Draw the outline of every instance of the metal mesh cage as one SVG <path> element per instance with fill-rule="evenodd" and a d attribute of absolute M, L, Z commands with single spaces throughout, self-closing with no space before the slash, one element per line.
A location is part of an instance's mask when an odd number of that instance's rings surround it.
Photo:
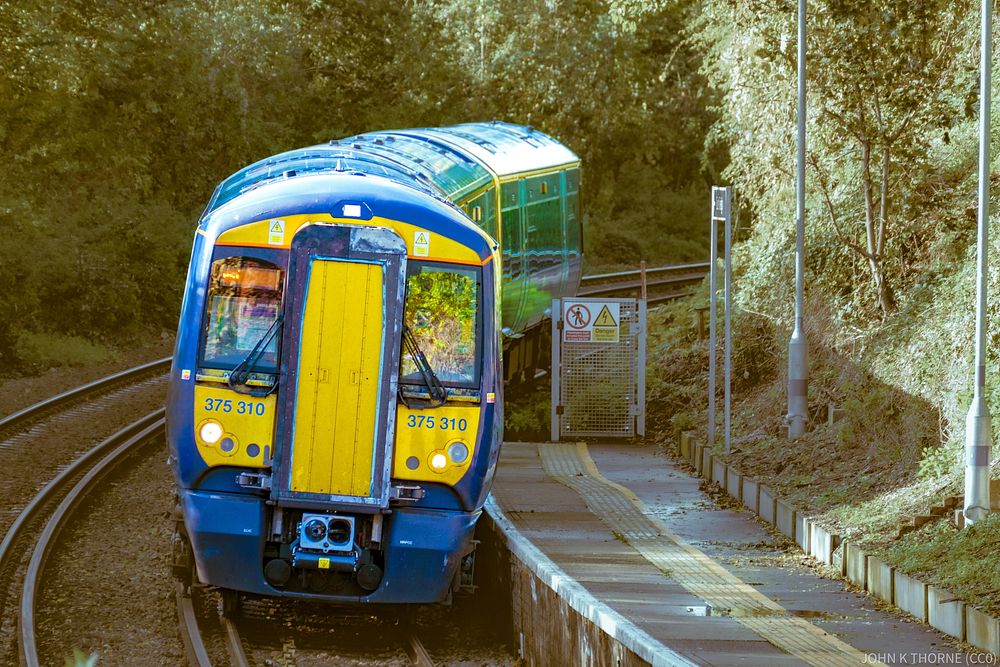
<path fill-rule="evenodd" d="M 644 363 L 640 338 L 642 328 L 640 306 L 636 299 L 594 299 L 599 303 L 620 302 L 619 339 L 617 343 L 562 341 L 559 356 L 560 373 L 558 403 L 561 407 L 561 414 L 557 414 L 560 436 L 616 437 L 633 437 L 636 433 L 636 416 L 640 413 L 638 379 Z M 587 300 L 574 299 L 574 303 Z"/>

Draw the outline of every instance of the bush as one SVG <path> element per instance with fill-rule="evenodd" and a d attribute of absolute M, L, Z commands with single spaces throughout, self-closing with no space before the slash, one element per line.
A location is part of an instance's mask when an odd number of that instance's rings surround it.
<path fill-rule="evenodd" d="M 26 333 L 21 335 L 18 344 L 18 355 L 27 365 L 36 369 L 42 369 L 59 366 L 73 366 L 102 363 L 113 359 L 115 355 L 110 348 L 94 341 L 78 336 L 49 333 Z"/>

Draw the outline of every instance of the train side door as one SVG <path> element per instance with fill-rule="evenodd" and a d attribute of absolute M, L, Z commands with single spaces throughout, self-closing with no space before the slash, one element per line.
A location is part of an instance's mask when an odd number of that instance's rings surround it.
<path fill-rule="evenodd" d="M 279 450 L 275 459 L 272 495 L 279 500 L 307 500 L 313 505 L 386 507 L 388 503 L 400 341 L 399 326 L 405 281 L 406 245 L 395 232 L 382 228 L 341 225 L 313 225 L 298 233 L 292 241 L 283 336 L 282 382 L 279 394 Z"/>
<path fill-rule="evenodd" d="M 567 203 L 567 180 L 565 171 L 560 171 L 558 184 L 559 192 L 559 232 L 561 252 L 559 256 L 560 274 L 560 294 L 566 295 L 566 288 L 570 280 L 570 254 L 572 250 L 570 246 L 568 234 Z"/>
<path fill-rule="evenodd" d="M 524 294 L 528 287 L 527 266 L 524 255 L 524 183 L 522 179 L 501 183 L 501 248 L 503 268 L 502 305 L 502 325 L 505 330 L 518 332 L 522 316 Z"/>

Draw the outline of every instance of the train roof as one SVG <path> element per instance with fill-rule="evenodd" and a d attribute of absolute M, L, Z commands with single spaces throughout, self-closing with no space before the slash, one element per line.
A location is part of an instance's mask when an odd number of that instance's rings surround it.
<path fill-rule="evenodd" d="M 568 148 L 551 137 L 531 127 L 495 121 L 488 123 L 469 123 L 449 127 L 402 131 L 400 134 L 423 138 L 429 141 L 437 140 L 449 143 L 486 166 L 498 176 L 503 177 L 525 172 L 535 171 L 577 162 L 579 158 Z"/>
<path fill-rule="evenodd" d="M 440 198 L 431 198 L 392 179 L 377 175 L 323 171 L 296 178 L 278 179 L 266 182 L 214 209 L 201 220 L 202 228 L 213 238 L 230 229 L 251 222 L 300 214 L 327 214 L 341 210 L 345 203 L 364 203 L 362 216 L 356 219 L 359 223 L 375 217 L 406 222 L 418 218 L 422 227 L 472 249 L 485 259 L 493 252 L 496 243 L 460 210 L 449 202 Z"/>
<path fill-rule="evenodd" d="M 206 214 L 246 192 L 266 183 L 311 173 L 328 172 L 352 172 L 382 176 L 450 202 L 459 202 L 488 184 L 494 175 L 501 178 L 577 162 L 578 158 L 573 152 L 549 136 L 530 127 L 494 121 L 487 123 L 471 123 L 442 128 L 430 128 L 368 133 L 311 147 L 286 152 L 264 159 L 237 172 L 219 185 L 207 209 Z"/>

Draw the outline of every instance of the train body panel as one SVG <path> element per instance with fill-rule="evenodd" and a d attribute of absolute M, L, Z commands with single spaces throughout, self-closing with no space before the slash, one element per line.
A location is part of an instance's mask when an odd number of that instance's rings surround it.
<path fill-rule="evenodd" d="M 502 439 L 504 331 L 509 345 L 542 320 L 550 299 L 576 291 L 581 255 L 578 207 L 579 164 L 571 152 L 544 135 L 516 125 L 478 124 L 451 128 L 370 134 L 275 156 L 238 172 L 218 187 L 195 234 L 168 395 L 168 439 L 184 525 L 198 577 L 204 583 L 248 593 L 319 598 L 343 602 L 435 602 L 447 598 L 470 569 L 472 531 L 490 489 Z"/>

